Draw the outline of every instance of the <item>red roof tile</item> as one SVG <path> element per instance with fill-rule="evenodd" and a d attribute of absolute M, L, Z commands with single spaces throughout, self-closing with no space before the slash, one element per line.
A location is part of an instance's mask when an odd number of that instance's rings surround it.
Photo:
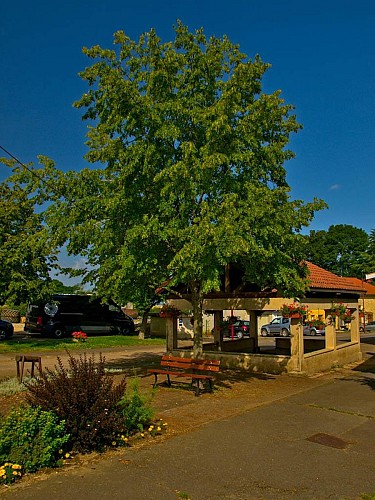
<path fill-rule="evenodd" d="M 362 281 L 355 278 L 346 278 L 340 277 L 331 272 L 327 271 L 320 267 L 309 262 L 306 262 L 309 271 L 310 289 L 324 289 L 331 290 L 350 291 L 363 292 L 364 288 L 362 285 Z"/>
<path fill-rule="evenodd" d="M 357 278 L 344 278 L 346 279 L 350 279 L 359 286 L 364 288 L 368 296 L 369 295 L 375 295 L 375 286 L 362 280 Z"/>

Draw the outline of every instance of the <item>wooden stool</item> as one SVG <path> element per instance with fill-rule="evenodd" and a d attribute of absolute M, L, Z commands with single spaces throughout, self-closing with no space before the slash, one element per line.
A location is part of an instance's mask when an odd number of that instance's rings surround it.
<path fill-rule="evenodd" d="M 34 376 L 35 367 L 36 365 L 40 373 L 42 372 L 42 367 L 41 358 L 40 356 L 22 355 L 17 355 L 15 358 L 16 362 L 17 372 L 17 377 L 20 383 L 22 383 L 24 373 L 24 369 L 25 363 L 31 363 L 31 377 L 35 377 Z"/>

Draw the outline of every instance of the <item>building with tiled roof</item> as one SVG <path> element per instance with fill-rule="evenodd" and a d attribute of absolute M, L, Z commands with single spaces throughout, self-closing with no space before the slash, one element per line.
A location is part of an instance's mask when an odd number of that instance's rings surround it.
<path fill-rule="evenodd" d="M 358 286 L 362 286 L 361 299 L 360 303 L 361 305 L 361 315 L 363 318 L 363 311 L 366 323 L 374 320 L 375 316 L 375 286 L 372 284 L 360 279 L 356 278 L 342 278 L 346 280 L 350 280 Z"/>
<path fill-rule="evenodd" d="M 309 272 L 310 289 L 316 291 L 320 290 L 324 292 L 327 291 L 343 293 L 357 293 L 362 294 L 367 292 L 361 280 L 354 278 L 340 277 L 316 265 L 309 262 L 306 262 Z"/>

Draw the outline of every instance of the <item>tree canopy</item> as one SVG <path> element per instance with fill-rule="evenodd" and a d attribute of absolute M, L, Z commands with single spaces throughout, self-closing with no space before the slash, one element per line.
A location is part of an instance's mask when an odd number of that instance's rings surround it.
<path fill-rule="evenodd" d="M 370 241 L 368 235 L 363 229 L 355 227 L 351 225 L 341 224 L 329 226 L 328 231 L 321 230 L 317 231 L 311 231 L 308 240 L 308 253 L 307 258 L 313 263 L 340 276 L 354 277 L 363 278 L 365 272 L 371 266 L 370 261 L 371 249 L 369 245 Z"/>
<path fill-rule="evenodd" d="M 206 37 L 202 29 L 192 32 L 178 21 L 174 40 L 163 44 L 153 29 L 134 42 L 121 31 L 115 34 L 113 51 L 96 46 L 83 51 L 94 62 L 80 74 L 90 88 L 74 106 L 85 110 L 83 118 L 92 122 L 88 134 L 88 162 L 101 162 L 104 166 L 63 175 L 56 185 L 60 195 L 49 209 L 48 222 L 58 243 L 67 243 L 68 252 L 84 254 L 90 266 L 85 274 L 101 295 L 108 294 L 145 304 L 153 296 L 155 288 L 167 279 L 171 285 L 184 282 L 190 289 L 194 313 L 195 347 L 201 349 L 203 292 L 218 288 L 223 267 L 229 263 L 240 263 L 245 271 L 245 279 L 262 287 L 276 286 L 287 294 L 301 294 L 305 287 L 304 268 L 299 265 L 304 255 L 305 238 L 300 234 L 301 227 L 308 225 L 315 211 L 325 207 L 319 199 L 309 203 L 290 199 L 284 163 L 295 155 L 287 148 L 290 134 L 300 129 L 291 105 L 285 104 L 279 90 L 269 94 L 262 92 L 262 78 L 269 66 L 257 56 L 251 61 L 226 37 Z"/>
<path fill-rule="evenodd" d="M 35 183 L 21 167 L 16 167 L 16 162 L 2 158 L 0 161 L 15 170 L 14 174 L 0 184 L 0 303 L 16 304 L 24 303 L 31 298 L 38 299 L 49 293 L 51 283 L 50 272 L 56 265 L 56 252 L 50 247 L 48 232 L 43 223 L 43 210 L 37 211 L 38 202 L 35 189 Z"/>
<path fill-rule="evenodd" d="M 202 29 L 192 32 L 178 21 L 173 41 L 163 43 L 154 30 L 143 34 L 136 42 L 120 31 L 114 35 L 114 48 L 110 50 L 96 46 L 83 51 L 93 63 L 80 74 L 89 89 L 74 106 L 84 110 L 83 118 L 90 121 L 87 160 L 96 165 L 78 172 L 51 172 L 51 163 L 45 162 L 45 183 L 39 187 L 50 200 L 45 219 L 53 245 L 67 245 L 68 253 L 84 255 L 89 266 L 82 271 L 85 280 L 93 283 L 98 295 L 111 296 L 123 303 L 131 299 L 147 309 L 155 298 L 155 288 L 165 281 L 172 285 L 183 283 L 190 289 L 194 318 L 194 348 L 196 353 L 202 349 L 202 308 L 204 291 L 218 289 L 224 266 L 231 263 L 241 264 L 246 280 L 262 287 L 275 286 L 289 296 L 301 295 L 305 289 L 305 268 L 299 264 L 305 256 L 306 239 L 300 234 L 302 228 L 309 225 L 315 211 L 325 207 L 324 201 L 316 200 L 310 203 L 291 199 L 284 163 L 295 155 L 288 147 L 290 135 L 300 129 L 291 105 L 285 103 L 279 91 L 264 93 L 261 79 L 270 66 L 258 56 L 251 60 L 225 36 L 207 38 Z"/>

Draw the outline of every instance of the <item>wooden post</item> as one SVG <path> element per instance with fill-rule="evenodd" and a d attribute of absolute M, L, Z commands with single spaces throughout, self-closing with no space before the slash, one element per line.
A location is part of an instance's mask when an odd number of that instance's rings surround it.
<path fill-rule="evenodd" d="M 215 311 L 214 314 L 214 340 L 217 350 L 220 351 L 222 350 L 223 338 L 223 333 L 221 327 L 221 326 L 223 319 L 223 311 Z"/>
<path fill-rule="evenodd" d="M 258 353 L 259 351 L 258 336 L 258 317 L 256 313 L 256 311 L 250 310 L 252 311 L 248 311 L 250 324 L 249 329 L 249 334 L 251 339 L 253 339 L 254 351 L 254 353 Z"/>

